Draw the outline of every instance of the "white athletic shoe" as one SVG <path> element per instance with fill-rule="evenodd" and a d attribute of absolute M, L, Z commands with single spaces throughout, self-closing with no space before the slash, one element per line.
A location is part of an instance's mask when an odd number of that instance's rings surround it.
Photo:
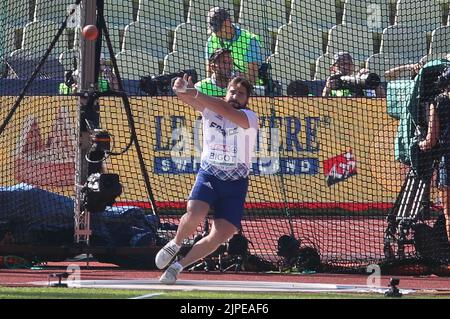
<path fill-rule="evenodd" d="M 161 269 L 165 268 L 172 260 L 177 254 L 179 252 L 180 248 L 173 240 L 171 240 L 158 252 L 155 258 L 155 263 L 158 268 Z"/>
<path fill-rule="evenodd" d="M 183 267 L 177 262 L 175 262 L 167 268 L 165 272 L 162 275 L 159 280 L 161 283 L 169 285 L 175 284 L 178 274 L 182 271 Z"/>

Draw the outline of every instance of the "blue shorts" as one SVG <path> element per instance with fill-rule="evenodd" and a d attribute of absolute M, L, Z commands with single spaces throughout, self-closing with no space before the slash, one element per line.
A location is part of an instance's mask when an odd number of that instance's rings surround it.
<path fill-rule="evenodd" d="M 443 187 L 450 187 L 450 155 L 443 155 L 440 160 L 439 165 L 439 173 L 438 186 Z"/>
<path fill-rule="evenodd" d="M 212 175 L 200 170 L 196 177 L 196 181 L 190 193 L 189 200 L 200 200 L 208 203 L 212 209 L 214 207 L 214 218 L 222 218 L 231 223 L 239 229 L 241 226 L 241 222 L 244 211 L 244 205 L 248 189 L 248 178 L 236 180 L 237 181 L 223 181 Z"/>

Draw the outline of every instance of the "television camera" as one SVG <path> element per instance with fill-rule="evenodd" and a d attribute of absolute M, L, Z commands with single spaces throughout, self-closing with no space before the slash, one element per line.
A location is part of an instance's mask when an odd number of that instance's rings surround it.
<path fill-rule="evenodd" d="M 154 76 L 147 76 L 140 78 L 139 88 L 150 96 L 163 96 L 174 95 L 172 88 L 174 80 L 179 77 L 183 77 L 184 74 L 187 74 L 192 77 L 193 83 L 196 83 L 198 79 L 197 73 L 195 69 L 189 69 L 179 72 L 173 73 Z"/>

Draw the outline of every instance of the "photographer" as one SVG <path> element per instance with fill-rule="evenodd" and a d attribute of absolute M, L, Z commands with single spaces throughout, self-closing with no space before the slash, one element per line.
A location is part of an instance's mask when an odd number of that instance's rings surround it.
<path fill-rule="evenodd" d="M 439 147 L 439 165 L 438 184 L 441 190 L 444 213 L 446 221 L 446 227 L 447 239 L 450 239 L 450 68 L 446 68 L 440 75 L 437 83 L 442 92 L 435 98 L 433 102 L 429 104 L 428 113 L 428 118 L 427 133 L 425 138 L 419 142 L 419 146 L 422 151 L 430 151 L 436 147 Z"/>
<path fill-rule="evenodd" d="M 380 84 L 379 77 L 375 74 L 370 72 L 366 69 L 362 69 L 355 73 L 355 67 L 353 59 L 350 53 L 346 52 L 339 52 L 334 55 L 334 62 L 332 66 L 332 75 L 328 77 L 325 87 L 322 93 L 322 97 L 385 97 L 385 91 Z"/>

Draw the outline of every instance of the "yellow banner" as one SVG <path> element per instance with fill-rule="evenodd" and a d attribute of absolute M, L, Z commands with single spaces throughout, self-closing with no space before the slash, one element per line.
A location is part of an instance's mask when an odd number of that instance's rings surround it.
<path fill-rule="evenodd" d="M 393 203 L 405 176 L 405 168 L 394 160 L 394 138 L 398 122 L 388 116 L 384 99 L 306 98 L 252 98 L 251 107 L 260 117 L 260 129 L 256 154 L 253 165 L 248 199 L 249 203 L 272 203 L 286 200 L 291 203 L 337 203 Z M 27 97 L 0 138 L 0 148 L 1 182 L 3 186 L 24 182 L 53 190 L 70 194 L 73 190 L 74 179 L 76 99 L 71 97 Z M 135 97 L 130 99 L 139 141 L 156 200 L 160 202 L 184 202 L 188 196 L 200 164 L 201 144 L 201 123 L 199 114 L 174 97 L 146 98 Z M 110 157 L 107 161 L 108 171 L 118 173 L 124 186 L 124 193 L 119 200 L 134 201 L 146 201 L 147 197 L 135 148 L 133 146 L 126 154 Z M 101 100 L 101 127 L 109 131 L 113 138 L 113 151 L 117 152 L 128 143 L 130 136 L 129 126 L 121 99 L 110 98 Z M 5 117 L 15 97 L 1 97 L 1 119 Z"/>

